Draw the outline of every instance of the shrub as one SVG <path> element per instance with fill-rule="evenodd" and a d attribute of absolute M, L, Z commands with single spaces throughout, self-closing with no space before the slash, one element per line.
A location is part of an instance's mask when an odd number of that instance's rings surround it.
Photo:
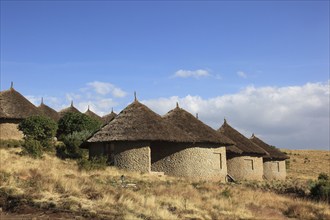
<path fill-rule="evenodd" d="M 70 158 L 75 159 L 82 158 L 83 154 L 83 150 L 79 147 L 91 134 L 91 132 L 87 131 L 82 131 L 78 132 L 73 132 L 72 134 L 64 135 L 61 136 L 61 140 L 64 144 L 57 147 L 57 156 L 64 159 L 65 158 Z"/>
<path fill-rule="evenodd" d="M 21 153 L 23 155 L 27 155 L 32 157 L 33 158 L 41 158 L 43 154 L 43 148 L 41 144 L 38 140 L 32 139 L 26 139 L 22 146 L 23 149 Z"/>
<path fill-rule="evenodd" d="M 107 158 L 104 156 L 100 157 L 94 157 L 89 160 L 85 157 L 84 157 L 77 161 L 78 169 L 81 170 L 91 171 L 92 170 L 104 170 L 107 166 Z"/>
<path fill-rule="evenodd" d="M 324 201 L 330 203 L 330 182 L 328 174 L 322 173 L 320 174 L 319 175 L 318 180 L 311 185 L 310 194 L 312 198 L 320 201 Z"/>
<path fill-rule="evenodd" d="M 15 140 L 12 139 L 8 140 L 0 140 L 0 148 L 14 148 L 21 147 L 24 142 L 23 140 Z"/>
<path fill-rule="evenodd" d="M 52 141 L 55 136 L 57 129 L 57 125 L 55 121 L 47 117 L 43 116 L 32 116 L 23 120 L 19 125 L 19 130 L 21 130 L 27 139 L 33 139 L 39 141 L 41 145 L 45 148 L 49 148 Z"/>
<path fill-rule="evenodd" d="M 98 121 L 84 114 L 80 113 L 74 113 L 70 112 L 68 113 L 67 113 L 59 120 L 58 125 L 58 129 L 57 136 L 58 136 L 60 140 L 62 135 L 68 135 L 73 133 L 74 132 L 79 132 L 87 130 L 93 133 L 101 127 L 101 122 Z"/>

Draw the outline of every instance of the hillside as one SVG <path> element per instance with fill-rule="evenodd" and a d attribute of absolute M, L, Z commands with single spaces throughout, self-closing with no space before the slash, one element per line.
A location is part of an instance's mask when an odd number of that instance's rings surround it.
<path fill-rule="evenodd" d="M 330 207 L 325 204 L 278 194 L 274 192 L 251 187 L 246 184 L 226 184 L 215 182 L 193 182 L 182 179 L 164 176 L 127 172 L 110 167 L 103 171 L 79 171 L 75 161 L 69 160 L 61 160 L 51 155 L 47 155 L 42 159 L 34 159 L 17 155 L 21 148 L 0 148 L 1 159 L 0 164 L 0 204 L 2 208 L 1 219 L 12 217 L 29 218 L 36 217 L 63 218 L 128 219 L 286 219 L 290 218 L 307 219 L 330 219 Z M 289 175 L 290 178 L 316 178 L 317 172 L 309 176 L 309 170 L 317 168 L 324 173 L 327 169 L 326 162 L 329 158 L 328 152 L 286 151 L 291 155 Z M 302 157 L 307 157 L 312 162 L 308 163 L 302 162 Z M 309 167 L 314 162 L 318 162 L 319 167 Z M 122 175 L 126 176 L 124 182 L 120 181 Z"/>
<path fill-rule="evenodd" d="M 286 149 L 282 152 L 286 152 L 290 159 L 288 173 L 287 171 L 288 178 L 304 180 L 312 179 L 316 179 L 321 172 L 326 173 L 330 176 L 330 151 L 312 150 L 286 150 Z"/>

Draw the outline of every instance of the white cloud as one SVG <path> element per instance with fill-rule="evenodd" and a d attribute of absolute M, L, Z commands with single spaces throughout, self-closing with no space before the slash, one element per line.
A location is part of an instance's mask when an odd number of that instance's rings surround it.
<path fill-rule="evenodd" d="M 182 107 L 194 115 L 198 113 L 200 119 L 213 128 L 218 129 L 222 125 L 224 116 L 230 124 L 244 134 L 249 137 L 253 132 L 270 144 L 283 148 L 318 148 L 329 149 L 329 123 L 330 119 L 329 112 L 329 82 L 324 83 L 308 83 L 302 86 L 279 87 L 264 87 L 258 88 L 251 86 L 246 88 L 235 94 L 229 94 L 208 99 L 204 99 L 198 96 L 188 96 L 180 98 L 176 96 L 143 101 L 148 106 L 159 114 L 164 114 L 174 107 L 176 102 Z"/>
<path fill-rule="evenodd" d="M 92 82 L 86 84 L 92 88 L 95 92 L 101 95 L 106 95 L 110 93 L 112 95 L 117 98 L 121 98 L 126 96 L 126 92 L 121 89 L 110 83 L 97 81 Z"/>
<path fill-rule="evenodd" d="M 183 78 L 193 77 L 197 79 L 202 77 L 206 77 L 210 76 L 210 74 L 208 70 L 199 69 L 197 70 L 191 71 L 193 70 L 181 70 L 183 69 L 179 70 L 175 72 L 174 77 L 178 77 Z"/>
<path fill-rule="evenodd" d="M 247 78 L 247 74 L 246 73 L 242 71 L 238 71 L 237 74 L 239 77 L 246 79 Z"/>

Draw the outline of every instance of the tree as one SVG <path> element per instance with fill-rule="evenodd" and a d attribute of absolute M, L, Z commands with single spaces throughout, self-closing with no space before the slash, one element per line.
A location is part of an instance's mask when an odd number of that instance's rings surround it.
<path fill-rule="evenodd" d="M 74 113 L 70 112 L 68 113 L 67 113 L 59 120 L 58 125 L 58 129 L 57 136 L 60 138 L 61 135 L 68 135 L 73 133 L 74 132 L 78 132 L 85 131 L 94 132 L 100 128 L 102 124 L 98 121 L 84 114 L 80 113 Z"/>
<path fill-rule="evenodd" d="M 57 125 L 55 121 L 47 117 L 43 116 L 32 116 L 25 119 L 20 123 L 18 128 L 22 131 L 25 136 L 26 139 L 29 139 L 39 141 L 44 148 L 49 148 L 50 146 L 49 145 L 54 137 L 55 137 L 57 129 Z"/>

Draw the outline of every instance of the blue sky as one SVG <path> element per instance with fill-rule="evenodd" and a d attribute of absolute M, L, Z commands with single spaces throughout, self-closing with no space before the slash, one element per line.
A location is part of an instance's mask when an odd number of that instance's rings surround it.
<path fill-rule="evenodd" d="M 144 1 L 1 1 L 1 90 L 8 89 L 12 80 L 16 89 L 37 105 L 41 96 L 45 97 L 45 103 L 58 110 L 69 105 L 71 98 L 82 111 L 86 110 L 88 104 L 101 115 L 109 112 L 113 106 L 117 113 L 133 100 L 133 92 L 137 90 L 138 98 L 143 101 L 160 114 L 166 113 L 178 101 L 183 102 L 182 106 L 191 112 L 204 111 L 199 113 L 201 120 L 215 128 L 220 126 L 225 116 L 234 126 L 246 135 L 254 131 L 266 140 L 283 147 L 292 148 L 329 147 L 329 115 L 329 50 L 329 1 L 323 1 L 183 1 L 179 2 L 169 1 L 154 2 Z M 300 140 L 296 131 L 297 140 L 291 140 L 293 136 L 289 136 L 283 141 L 279 131 L 289 116 L 283 116 L 286 108 L 293 115 L 298 115 L 312 104 L 316 105 L 308 111 L 309 120 L 315 120 L 314 115 L 324 115 L 320 127 L 324 134 L 315 136 L 322 141 L 309 140 Z M 258 119 L 258 115 L 270 110 L 265 104 L 267 100 L 266 92 L 271 92 L 270 97 L 284 97 L 280 99 L 274 99 L 273 105 L 282 106 L 269 117 L 281 118 L 268 124 L 264 119 Z M 299 89 L 309 87 L 314 89 L 303 97 L 292 94 L 292 100 L 287 101 L 283 91 Z M 249 111 L 258 111 L 254 119 L 252 113 L 246 110 L 253 97 L 258 97 L 261 93 L 265 101 L 261 97 Z M 235 109 L 219 107 L 218 102 L 225 106 L 235 103 Z M 298 103 L 301 108 L 295 109 L 288 107 L 290 103 Z M 200 101 L 208 101 L 209 107 L 203 109 Z M 286 128 L 293 132 L 299 129 L 288 125 Z M 308 131 L 308 124 L 298 126 L 307 129 L 300 132 Z M 248 115 L 255 123 L 247 122 Z M 168 101 L 173 104 L 164 105 Z"/>

